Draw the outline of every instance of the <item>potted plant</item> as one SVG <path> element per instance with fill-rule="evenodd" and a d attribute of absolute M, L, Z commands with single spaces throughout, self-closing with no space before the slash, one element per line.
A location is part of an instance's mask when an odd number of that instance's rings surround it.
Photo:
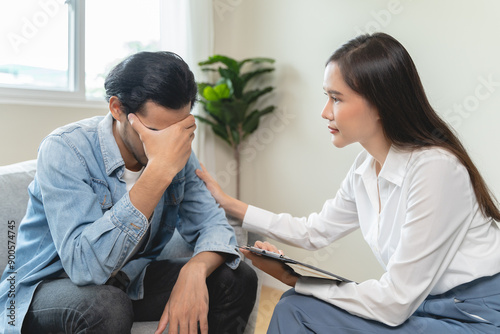
<path fill-rule="evenodd" d="M 217 78 L 214 83 L 198 83 L 200 101 L 209 117 L 196 116 L 200 121 L 210 125 L 215 134 L 231 146 L 236 164 L 236 198 L 240 198 L 240 154 L 242 142 L 258 128 L 260 119 L 263 115 L 273 112 L 275 106 L 270 106 L 260 109 L 250 108 L 258 99 L 272 91 L 273 87 L 269 86 L 261 88 L 246 89 L 249 82 L 275 69 L 268 64 L 273 64 L 275 60 L 268 58 L 250 58 L 239 61 L 229 57 L 220 55 L 213 55 L 208 60 L 198 63 L 203 71 L 215 72 Z M 245 72 L 241 69 L 245 67 Z"/>

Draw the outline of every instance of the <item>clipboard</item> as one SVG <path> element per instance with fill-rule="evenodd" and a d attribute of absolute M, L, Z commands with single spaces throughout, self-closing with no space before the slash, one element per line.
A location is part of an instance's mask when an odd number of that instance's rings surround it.
<path fill-rule="evenodd" d="M 316 267 L 306 263 L 301 262 L 280 254 L 264 250 L 256 247 L 250 246 L 237 246 L 237 249 L 244 249 L 256 254 L 272 259 L 276 260 L 289 267 L 295 272 L 303 276 L 316 277 L 335 280 L 348 283 L 355 282 L 353 281 L 330 272 Z"/>

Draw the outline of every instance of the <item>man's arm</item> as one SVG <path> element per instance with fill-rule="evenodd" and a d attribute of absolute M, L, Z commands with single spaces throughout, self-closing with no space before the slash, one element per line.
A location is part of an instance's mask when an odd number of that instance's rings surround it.
<path fill-rule="evenodd" d="M 146 216 L 150 217 L 158 202 L 176 174 L 185 167 L 191 153 L 191 144 L 195 127 L 193 115 L 161 131 L 154 131 L 147 129 L 135 115 L 131 114 L 128 117 L 133 129 L 138 133 L 143 144 L 148 158 L 148 163 L 142 175 L 130 191 L 130 199 L 134 206 Z M 208 333 L 208 293 L 206 282 L 208 276 L 225 261 L 226 255 L 214 252 L 202 251 L 189 260 L 180 272 L 158 326 L 157 333 L 162 332 L 170 322 L 170 332 L 176 334 L 179 327 L 182 332 L 197 333 L 198 323 L 203 334 Z M 199 223 L 205 219 L 211 224 L 211 219 L 206 219 L 208 212 L 203 216 L 192 217 L 185 225 L 194 225 L 190 222 L 197 219 Z M 203 196 L 198 190 L 190 189 L 194 197 Z M 201 228 L 202 224 L 194 227 L 193 231 Z M 211 209 L 217 208 L 214 202 Z M 174 135 L 176 140 L 171 140 Z M 220 219 L 216 222 L 220 225 Z"/>
<path fill-rule="evenodd" d="M 148 163 L 142 175 L 130 191 L 129 196 L 133 205 L 148 218 L 152 215 L 154 209 L 172 180 L 179 171 L 183 169 L 191 153 L 191 144 L 194 137 L 194 131 L 196 128 L 194 116 L 191 115 L 179 122 L 172 125 L 167 128 L 160 131 L 153 131 L 145 127 L 139 119 L 133 114 L 129 114 L 128 117 L 133 129 L 139 134 L 140 138 L 144 145 L 145 151 L 148 158 Z"/>
<path fill-rule="evenodd" d="M 107 281 L 112 273 L 124 265 L 125 258 L 123 251 L 132 251 L 147 230 L 148 220 L 164 192 L 177 172 L 182 169 L 190 154 L 194 128 L 194 117 L 190 117 L 164 130 L 146 132 L 139 128 L 148 145 L 147 152 L 152 152 L 150 162 L 143 174 L 131 191 L 114 204 L 109 210 L 103 212 L 103 204 L 111 199 L 111 194 L 105 185 L 99 182 L 94 182 L 85 164 L 85 150 L 80 151 L 65 133 L 48 137 L 42 142 L 39 152 L 37 178 L 47 220 L 55 246 L 65 271 L 75 284 L 83 285 L 90 284 L 102 284 Z M 165 142 L 171 143 L 169 147 Z"/>
<path fill-rule="evenodd" d="M 206 283 L 206 279 L 214 270 L 225 262 L 232 268 L 238 267 L 239 255 L 235 250 L 236 240 L 233 229 L 228 223 L 223 210 L 219 207 L 202 181 L 196 175 L 195 170 L 200 167 L 196 156 L 192 154 L 185 167 L 185 182 L 182 201 L 179 210 L 181 222 L 178 226 L 179 232 L 185 240 L 194 245 L 194 256 L 182 269 L 173 290 L 158 327 L 157 333 L 161 333 L 169 322 L 169 333 L 177 333 L 177 327 L 181 328 L 181 333 L 189 328 L 190 332 L 197 333 L 196 328 L 198 323 L 203 333 L 207 333 L 206 326 L 208 311 L 208 297 Z"/>
<path fill-rule="evenodd" d="M 227 265 L 234 269 L 238 266 L 239 260 L 239 254 L 235 249 L 237 243 L 233 228 L 229 225 L 224 211 L 217 203 L 206 187 L 204 183 L 196 174 L 196 170 L 201 167 L 195 155 L 192 154 L 185 167 L 185 184 L 183 198 L 179 208 L 179 213 L 182 223 L 178 225 L 179 232 L 187 242 L 194 246 L 194 255 L 206 251 L 214 251 L 228 254 Z"/>

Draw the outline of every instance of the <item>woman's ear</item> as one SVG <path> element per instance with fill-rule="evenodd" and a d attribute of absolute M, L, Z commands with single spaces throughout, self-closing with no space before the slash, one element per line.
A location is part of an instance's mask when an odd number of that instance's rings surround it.
<path fill-rule="evenodd" d="M 109 101 L 109 109 L 112 115 L 115 120 L 120 121 L 121 119 L 125 114 L 122 110 L 122 105 L 120 101 L 117 96 L 112 96 Z"/>
<path fill-rule="evenodd" d="M 381 121 L 381 118 L 379 110 L 373 105 L 372 104 L 368 102 L 369 107 L 372 111 L 375 116 L 374 115 L 375 119 L 375 120 L 380 121 Z"/>

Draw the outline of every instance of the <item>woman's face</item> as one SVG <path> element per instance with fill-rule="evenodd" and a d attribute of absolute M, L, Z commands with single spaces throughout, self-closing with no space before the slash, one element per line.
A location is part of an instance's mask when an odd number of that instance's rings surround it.
<path fill-rule="evenodd" d="M 329 131 L 332 135 L 332 143 L 337 147 L 341 148 L 353 143 L 358 142 L 366 148 L 380 139 L 384 137 L 383 131 L 379 116 L 378 111 L 373 107 L 361 96 L 350 88 L 345 82 L 339 68 L 336 63 L 330 62 L 325 69 L 324 80 L 324 90 L 328 98 L 327 102 L 322 112 L 321 116 L 328 121 L 328 127 Z"/>

